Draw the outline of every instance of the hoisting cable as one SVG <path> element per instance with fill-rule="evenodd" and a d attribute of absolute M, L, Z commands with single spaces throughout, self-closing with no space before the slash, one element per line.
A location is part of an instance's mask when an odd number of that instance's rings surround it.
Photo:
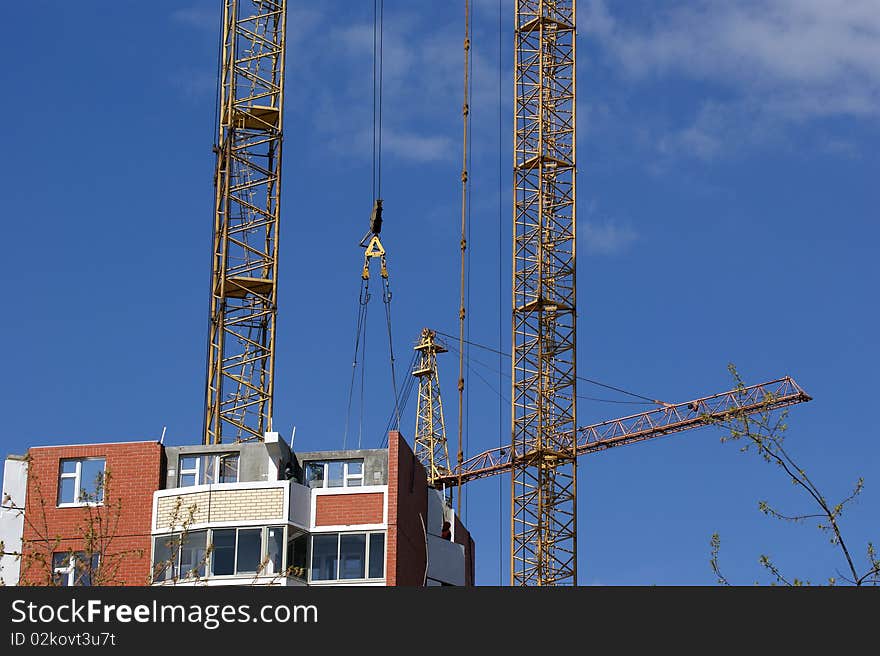
<path fill-rule="evenodd" d="M 626 395 L 641 399 L 647 402 L 663 406 L 668 404 L 660 400 L 643 395 L 614 386 L 581 376 L 577 376 L 577 379 L 594 385 L 619 392 Z M 510 354 L 502 351 L 498 349 L 471 341 L 463 340 L 468 344 L 487 351 L 509 358 Z M 439 330 L 434 330 L 438 334 L 453 339 L 454 336 Z"/>
<path fill-rule="evenodd" d="M 504 286 L 503 229 L 504 221 L 502 199 L 504 195 L 504 186 L 505 152 L 501 146 L 504 142 L 504 110 L 503 95 L 501 91 L 504 87 L 503 82 L 503 44 L 505 40 L 504 19 L 505 0 L 498 0 L 498 142 L 499 146 L 498 177 L 498 234 L 497 238 L 498 250 L 498 300 L 499 304 L 498 323 L 498 345 L 503 344 L 503 333 L 505 310 Z M 498 475 L 498 498 L 499 502 L 498 515 L 498 548 L 499 586 L 503 580 L 503 563 L 504 559 L 503 539 L 504 531 L 503 522 L 504 510 L 502 477 Z M 499 395 L 498 418 L 498 449 L 504 446 L 505 407 L 510 405 Z M 503 386 L 503 356 L 499 354 L 498 373 L 498 388 Z"/>
<path fill-rule="evenodd" d="M 400 412 L 397 395 L 397 390 L 395 370 L 395 362 L 393 348 L 391 310 L 391 294 L 388 277 L 384 277 L 383 301 L 385 306 L 386 322 L 389 346 L 392 392 L 394 396 L 394 409 L 396 420 L 396 430 L 400 431 Z"/>
<path fill-rule="evenodd" d="M 368 280 L 362 279 L 358 302 L 358 312 L 355 343 L 351 377 L 346 416 L 343 440 L 343 449 L 347 449 L 347 441 L 352 403 L 359 356 L 365 342 L 365 328 L 367 312 L 367 303 L 369 299 Z M 361 395 L 361 404 L 359 424 L 362 430 L 363 414 L 363 400 Z M 361 385 L 361 394 L 363 394 L 363 379 Z M 359 430 L 359 441 L 360 439 L 360 428 Z"/>
<path fill-rule="evenodd" d="M 408 375 L 402 385 L 397 395 L 397 403 L 400 415 L 405 413 L 412 391 L 415 386 L 416 376 Z M 387 448 L 388 433 L 395 424 L 397 412 L 393 409 L 387 421 L 383 435 L 379 442 L 379 448 Z M 414 371 L 419 359 L 419 352 L 414 350 L 407 371 L 410 372 Z"/>
<path fill-rule="evenodd" d="M 381 232 L 382 190 L 382 130 L 384 63 L 384 0 L 374 0 L 374 50 L 373 54 L 374 68 L 373 80 L 374 98 L 374 175 L 375 182 L 374 197 L 374 210 L 371 222 L 371 231 L 377 243 L 380 230 Z M 393 347 L 391 309 L 391 301 L 392 295 L 384 257 L 382 257 L 383 301 L 385 307 L 386 325 L 388 337 L 392 390 L 395 406 L 396 430 L 400 431 L 400 416 Z"/>
<path fill-rule="evenodd" d="M 372 112 L 373 120 L 372 163 L 372 189 L 374 201 L 381 198 L 381 159 L 382 137 L 382 101 L 383 63 L 383 34 L 384 0 L 374 0 L 373 15 L 373 56 L 372 89 L 373 101 Z"/>
<path fill-rule="evenodd" d="M 363 431 L 363 427 L 364 411 L 365 407 L 364 403 L 366 363 L 365 359 L 366 355 L 366 348 L 367 312 L 370 295 L 367 293 L 364 302 L 364 314 L 363 329 L 361 352 L 361 373 L 360 396 L 359 428 L 358 431 L 358 447 L 360 450 Z"/>
<path fill-rule="evenodd" d="M 461 197 L 460 282 L 459 334 L 458 339 L 459 343 L 458 412 L 458 448 L 456 466 L 458 473 L 458 485 L 457 514 L 461 518 L 463 445 L 464 387 L 464 356 L 466 304 L 466 269 L 468 186 L 468 141 L 470 124 L 469 117 L 469 81 L 470 39 L 470 0 L 465 0 L 465 32 L 463 44 L 464 56 L 464 80 L 462 113 L 463 125 L 462 169 L 461 174 L 462 192 Z"/>
<path fill-rule="evenodd" d="M 360 343 L 361 351 L 361 420 L 358 437 L 358 449 L 362 444 L 365 380 L 366 326 L 367 306 L 371 296 L 367 293 L 371 260 L 380 259 L 380 274 L 383 281 L 382 299 L 385 310 L 386 327 L 388 338 L 395 423 L 396 429 L 400 430 L 400 415 L 393 346 L 391 308 L 391 293 L 384 247 L 380 239 L 382 224 L 383 201 L 381 197 L 382 104 L 383 88 L 383 26 L 384 0 L 374 0 L 373 61 L 373 109 L 372 192 L 372 207 L 369 229 L 358 245 L 365 249 L 362 271 L 362 293 L 359 299 L 361 307 L 358 318 L 358 339 L 355 346 L 356 352 L 353 368 L 358 364 L 357 350 Z M 352 390 L 349 395 L 349 413 L 356 374 L 352 372 Z"/>
<path fill-rule="evenodd" d="M 655 401 L 642 400 L 635 401 L 603 398 L 581 395 L 579 394 L 575 397 L 582 400 L 615 404 L 634 405 L 653 405 Z M 501 370 L 498 366 L 493 366 L 473 356 L 468 355 L 468 360 L 499 376 L 499 389 L 502 385 L 502 378 L 509 378 L 511 373 Z M 480 377 L 487 386 L 506 403 L 508 399 L 500 395 L 498 391 L 483 378 L 480 375 L 478 370 L 469 366 L 467 370 Z M 449 346 L 456 352 L 457 348 L 453 345 Z"/>

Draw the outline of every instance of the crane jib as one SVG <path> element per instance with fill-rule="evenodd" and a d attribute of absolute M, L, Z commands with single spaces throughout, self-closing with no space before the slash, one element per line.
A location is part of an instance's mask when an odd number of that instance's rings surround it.
<path fill-rule="evenodd" d="M 770 411 L 813 400 L 790 377 L 774 381 L 732 390 L 711 396 L 677 404 L 667 404 L 660 408 L 579 428 L 577 432 L 576 456 L 580 456 L 691 429 L 722 423 L 739 415 Z M 530 461 L 532 454 L 518 454 L 512 457 L 510 448 L 495 448 L 470 458 L 463 463 L 461 471 L 437 480 L 437 486 L 451 487 L 455 485 L 509 471 L 515 462 Z"/>

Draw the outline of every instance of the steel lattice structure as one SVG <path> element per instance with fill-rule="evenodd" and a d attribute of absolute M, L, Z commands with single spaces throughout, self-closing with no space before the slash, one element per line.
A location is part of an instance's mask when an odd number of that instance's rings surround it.
<path fill-rule="evenodd" d="M 225 0 L 218 96 L 218 128 L 215 177 L 215 213 L 204 435 L 206 445 L 232 439 L 238 441 L 261 440 L 272 424 L 277 296 L 277 279 L 286 17 L 286 0 Z"/>
<path fill-rule="evenodd" d="M 427 472 L 429 485 L 434 486 L 436 480 L 451 473 L 443 410 L 440 393 L 437 363 L 437 354 L 447 352 L 446 348 L 436 341 L 435 331 L 425 328 L 415 349 L 418 353 L 418 361 L 412 375 L 419 379 L 417 417 L 414 443 L 416 456 Z"/>
<path fill-rule="evenodd" d="M 514 182 L 512 373 L 512 452 L 517 454 L 512 463 L 511 520 L 511 584 L 516 585 L 543 585 L 576 584 L 576 318 L 575 297 L 575 0 L 517 0 L 515 17 Z"/>
<path fill-rule="evenodd" d="M 812 400 L 810 396 L 789 376 L 774 381 L 738 388 L 714 395 L 676 404 L 666 404 L 652 410 L 579 428 L 577 432 L 576 454 L 580 456 L 706 426 L 717 425 L 739 416 L 772 411 Z M 437 479 L 435 485 L 452 486 L 503 473 L 512 469 L 514 462 L 522 458 L 522 452 L 514 452 L 505 448 L 495 448 L 466 459 L 460 472 Z"/>

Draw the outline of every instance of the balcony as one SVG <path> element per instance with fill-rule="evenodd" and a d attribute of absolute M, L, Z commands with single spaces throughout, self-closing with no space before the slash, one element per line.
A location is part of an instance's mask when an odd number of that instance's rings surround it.
<path fill-rule="evenodd" d="M 191 530 L 209 526 L 233 526 L 274 523 L 291 523 L 304 529 L 309 527 L 310 489 L 292 481 L 277 481 L 207 484 L 161 490 L 154 493 L 152 532 L 159 533 L 187 528 Z"/>

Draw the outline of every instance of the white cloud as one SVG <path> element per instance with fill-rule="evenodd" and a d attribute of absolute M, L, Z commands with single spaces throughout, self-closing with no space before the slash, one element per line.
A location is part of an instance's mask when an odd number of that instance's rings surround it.
<path fill-rule="evenodd" d="M 382 111 L 382 156 L 405 161 L 422 163 L 454 160 L 461 157 L 460 129 L 463 97 L 463 54 L 459 24 L 428 24 L 418 13 L 401 11 L 392 16 L 386 14 L 383 32 Z M 335 151 L 369 157 L 373 144 L 373 60 L 374 34 L 372 22 L 362 19 L 338 23 L 320 38 L 333 47 L 323 51 L 323 59 L 315 64 L 312 74 L 325 75 L 321 81 L 308 81 L 308 87 L 316 90 L 314 101 L 306 108 L 318 132 L 326 136 Z M 498 93 L 497 72 L 485 58 L 472 50 L 474 75 L 481 83 L 474 90 L 471 106 L 488 107 L 494 112 Z M 327 70 L 334 70 L 333 84 L 327 84 Z"/>
<path fill-rule="evenodd" d="M 200 99 L 208 97 L 215 93 L 217 84 L 216 75 L 207 71 L 197 69 L 190 67 L 181 67 L 183 68 L 170 72 L 169 79 L 172 85 L 188 100 Z"/>
<path fill-rule="evenodd" d="M 616 255 L 625 251 L 632 243 L 638 239 L 638 234 L 630 227 L 611 220 L 588 220 L 583 222 L 578 226 L 579 234 L 579 239 L 585 246 L 587 253 L 601 255 Z"/>
<path fill-rule="evenodd" d="M 455 156 L 460 156 L 461 146 L 453 144 L 451 139 L 444 136 L 421 135 L 403 132 L 389 131 L 383 131 L 383 145 L 387 152 L 394 154 L 402 159 L 420 162 L 453 160 Z"/>
<path fill-rule="evenodd" d="M 880 4 L 875 0 L 779 0 L 724 2 L 703 1 L 673 4 L 642 25 L 625 24 L 611 14 L 603 0 L 591 0 L 580 26 L 592 37 L 599 40 L 632 79 L 673 74 L 717 83 L 753 99 L 775 114 L 795 120 L 837 115 L 880 116 Z"/>
<path fill-rule="evenodd" d="M 203 7 L 188 7 L 174 10 L 171 14 L 171 19 L 175 22 L 202 30 L 216 32 L 221 29 L 220 21 L 221 19 L 220 15 L 216 8 L 210 9 Z"/>

